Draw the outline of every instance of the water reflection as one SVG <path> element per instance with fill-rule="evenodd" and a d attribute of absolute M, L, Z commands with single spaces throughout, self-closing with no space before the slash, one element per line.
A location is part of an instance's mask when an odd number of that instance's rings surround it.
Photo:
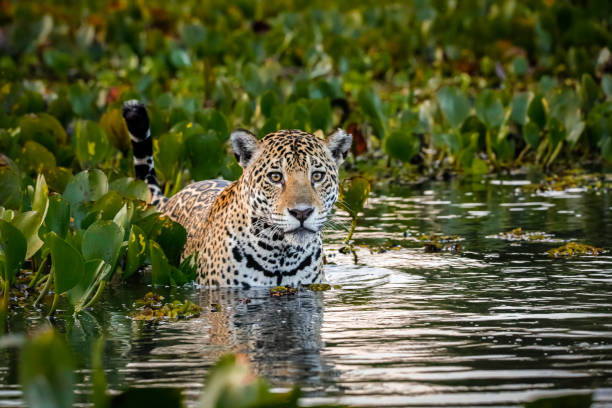
<path fill-rule="evenodd" d="M 612 254 L 566 260 L 549 258 L 544 252 L 560 243 L 510 242 L 485 237 L 521 226 L 525 231 L 546 231 L 560 240 L 577 240 L 608 249 L 612 248 L 612 207 L 609 192 L 571 192 L 566 194 L 526 195 L 515 190 L 524 180 L 502 181 L 492 185 L 486 182 L 431 184 L 419 189 L 396 189 L 377 194 L 369 202 L 355 235 L 360 242 L 374 244 L 432 233 L 462 236 L 462 253 L 425 253 L 418 243 L 380 253 L 358 246 L 358 258 L 338 252 L 345 233 L 334 228 L 326 237 L 327 277 L 343 289 L 322 293 L 304 292 L 284 298 L 271 298 L 266 290 L 234 291 L 202 291 L 187 288 L 161 293 L 173 298 L 187 298 L 202 305 L 206 312 L 198 319 L 173 323 L 151 324 L 131 321 L 127 316 L 132 301 L 151 289 L 139 286 L 113 288 L 101 305 L 74 321 L 65 316 L 51 322 L 67 333 L 70 341 L 79 351 L 80 366 L 87 367 L 92 340 L 102 333 L 108 338 L 105 364 L 111 388 L 154 385 L 181 387 L 192 401 L 198 394 L 209 366 L 229 350 L 247 354 L 256 370 L 279 388 L 299 383 L 308 391 L 303 403 L 337 402 L 358 406 L 516 406 L 538 395 L 595 391 L 595 406 L 612 406 Z M 19 397 L 16 369 L 16 353 L 3 351 L 0 358 L 0 405 L 13 404 Z M 11 331 L 22 332 L 48 322 L 35 310 L 17 312 L 10 320 Z M 88 392 L 88 370 L 81 370 L 82 392 Z M 338 226 L 349 220 L 338 214 Z"/>

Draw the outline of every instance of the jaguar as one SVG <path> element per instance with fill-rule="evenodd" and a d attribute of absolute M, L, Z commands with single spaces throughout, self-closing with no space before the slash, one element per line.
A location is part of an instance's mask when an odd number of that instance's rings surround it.
<path fill-rule="evenodd" d="M 279 130 L 259 139 L 249 131 L 241 129 L 232 132 L 229 139 L 237 160 L 243 171 L 241 176 L 234 182 L 219 179 L 194 182 L 169 198 L 163 195 L 155 171 L 153 156 L 153 146 L 146 107 L 138 101 L 132 100 L 125 103 L 122 111 L 132 143 L 135 176 L 147 183 L 151 194 L 151 204 L 157 207 L 158 211 L 184 226 L 187 232 L 187 239 L 183 252 L 183 259 L 197 252 L 198 268 L 197 283 L 210 287 L 230 286 L 248 289 L 254 286 L 297 286 L 325 281 L 323 266 L 322 231 L 330 215 L 339 193 L 339 167 L 346 158 L 352 142 L 352 136 L 341 129 L 336 130 L 324 139 L 302 130 Z"/>

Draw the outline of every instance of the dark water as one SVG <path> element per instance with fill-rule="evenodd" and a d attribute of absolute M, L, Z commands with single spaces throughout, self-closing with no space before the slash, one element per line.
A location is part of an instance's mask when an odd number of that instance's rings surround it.
<path fill-rule="evenodd" d="M 208 312 L 193 320 L 156 324 L 133 322 L 126 315 L 134 299 L 150 289 L 145 287 L 113 288 L 98 307 L 76 320 L 58 318 L 51 323 L 68 334 L 82 365 L 87 366 L 92 340 L 102 333 L 107 337 L 105 364 L 111 388 L 160 385 L 184 388 L 187 398 L 196 399 L 208 368 L 220 356 L 229 351 L 246 353 L 258 373 L 267 377 L 279 390 L 298 382 L 306 391 L 305 405 L 325 402 L 342 403 L 354 406 L 518 406 L 532 398 L 570 393 L 594 393 L 594 407 L 612 406 L 612 254 L 568 259 L 551 259 L 544 251 L 561 244 L 549 242 L 510 242 L 485 237 L 520 226 L 526 231 L 546 231 L 561 241 L 576 240 L 611 250 L 612 246 L 612 197 L 609 191 L 589 192 L 580 189 L 538 196 L 516 192 L 517 184 L 491 180 L 474 182 L 431 183 L 420 188 L 398 189 L 375 195 L 369 201 L 355 236 L 359 243 L 380 244 L 386 239 L 409 241 L 419 234 L 439 233 L 463 237 L 461 252 L 425 253 L 421 244 L 412 241 L 408 248 L 377 253 L 365 247 L 358 248 L 358 261 L 337 251 L 346 232 L 332 229 L 327 235 L 327 279 L 342 286 L 340 290 L 318 293 L 305 291 L 288 298 L 271 298 L 266 290 L 207 291 L 190 288 L 164 293 L 170 297 L 190 298 L 209 310 L 211 304 L 220 303 L 221 312 Z M 20 404 L 15 352 L 1 351 L 0 358 L 0 406 Z M 48 321 L 32 310 L 11 316 L 10 325 L 12 332 L 28 331 Z M 80 369 L 81 393 L 89 392 L 89 371 Z M 336 219 L 340 224 L 349 222 L 339 213 Z M 252 300 L 248 304 L 238 301 L 247 296 Z"/>

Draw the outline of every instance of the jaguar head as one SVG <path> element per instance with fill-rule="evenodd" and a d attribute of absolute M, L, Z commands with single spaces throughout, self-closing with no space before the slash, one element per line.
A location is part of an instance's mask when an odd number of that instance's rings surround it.
<path fill-rule="evenodd" d="M 352 136 L 339 129 L 325 139 L 319 138 L 309 133 L 297 130 L 283 130 L 272 133 L 259 140 L 250 131 L 238 130 L 232 133 L 231 140 L 234 151 L 243 171 L 241 183 L 250 214 L 252 229 L 257 235 L 265 235 L 293 243 L 299 243 L 317 238 L 329 216 L 333 206 L 338 197 L 338 167 L 346 157 L 352 141 Z"/>

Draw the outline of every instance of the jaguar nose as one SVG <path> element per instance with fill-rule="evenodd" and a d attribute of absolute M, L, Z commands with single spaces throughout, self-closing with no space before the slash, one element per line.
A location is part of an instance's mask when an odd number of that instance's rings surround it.
<path fill-rule="evenodd" d="M 289 214 L 290 214 L 302 223 L 313 213 L 314 209 L 312 208 L 308 208 L 304 209 L 288 209 Z"/>

